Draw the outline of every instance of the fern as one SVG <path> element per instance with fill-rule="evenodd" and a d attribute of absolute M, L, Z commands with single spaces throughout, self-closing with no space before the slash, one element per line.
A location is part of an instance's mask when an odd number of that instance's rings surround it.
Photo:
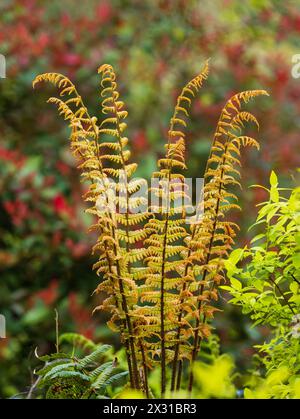
<path fill-rule="evenodd" d="M 46 393 L 46 398 L 100 398 L 105 396 L 107 388 L 113 385 L 120 383 L 128 375 L 128 371 L 118 371 L 117 360 L 103 362 L 107 357 L 107 351 L 111 349 L 110 345 L 97 345 L 81 335 L 71 333 L 60 336 L 60 342 L 72 343 L 73 348 L 70 354 L 57 353 L 37 358 L 46 362 L 45 366 L 35 372 L 40 377 L 38 385 L 39 389 Z M 79 341 L 83 349 L 83 358 L 75 354 L 75 346 Z M 89 348 L 85 345 L 89 342 Z M 93 343 L 93 347 L 91 350 L 91 343 Z M 91 353 L 86 354 L 87 350 Z"/>
<path fill-rule="evenodd" d="M 126 200 L 126 217 L 118 221 L 114 211 L 110 210 L 111 206 L 121 204 L 110 200 L 109 187 L 107 172 L 106 163 L 116 162 L 120 167 L 114 168 L 114 177 L 131 177 L 136 167 L 134 164 L 125 164 L 128 154 L 124 149 L 127 142 L 125 137 L 121 137 L 121 133 L 124 129 L 124 124 L 119 121 L 128 114 L 122 108 L 122 102 L 118 100 L 119 95 L 116 89 L 115 76 L 110 66 L 103 66 L 98 70 L 102 76 L 102 113 L 111 115 L 103 121 L 100 128 L 96 124 L 98 118 L 90 116 L 81 98 L 72 82 L 64 76 L 53 73 L 48 73 L 38 76 L 32 85 L 42 81 L 51 82 L 60 88 L 61 98 L 67 94 L 70 98 L 65 101 L 57 98 L 50 98 L 49 101 L 57 105 L 59 111 L 69 123 L 71 130 L 71 148 L 74 154 L 80 161 L 79 167 L 82 171 L 83 178 L 91 183 L 84 199 L 94 204 L 87 211 L 97 216 L 98 222 L 90 228 L 99 230 L 99 238 L 92 251 L 99 253 L 99 261 L 94 266 L 98 274 L 102 273 L 104 280 L 97 288 L 96 292 L 105 291 L 109 296 L 98 309 L 108 310 L 111 314 L 110 326 L 120 331 L 127 350 L 128 363 L 132 386 L 139 388 L 139 382 L 137 365 L 130 314 L 130 308 L 136 301 L 137 291 L 129 270 L 128 261 L 129 254 L 128 250 L 129 240 L 127 239 L 126 252 L 122 245 L 123 239 L 120 225 L 125 224 L 127 238 L 129 228 L 128 213 L 129 202 Z M 99 137 L 105 134 L 111 134 L 117 138 L 117 148 L 115 143 L 109 142 L 100 143 Z M 105 154 L 101 152 L 103 148 L 116 149 L 116 154 Z M 115 123 L 115 129 L 106 128 L 108 123 Z M 104 202 L 104 211 L 97 208 L 100 202 Z M 136 224 L 134 219 L 131 224 Z"/>
<path fill-rule="evenodd" d="M 95 343 L 91 340 L 80 334 L 76 333 L 65 333 L 59 336 L 59 343 L 67 343 L 71 344 L 75 347 L 77 346 L 82 348 L 84 350 L 95 350 L 97 347 Z"/>
<path fill-rule="evenodd" d="M 166 157 L 158 161 L 160 171 L 153 174 L 159 178 L 159 185 L 152 191 L 160 199 L 163 192 L 166 196 L 159 209 L 160 219 L 156 216 L 150 220 L 146 227 L 149 233 L 149 238 L 144 244 L 148 244 L 149 256 L 146 260 L 148 267 L 145 283 L 146 289 L 142 295 L 142 301 L 153 303 L 148 309 L 149 315 L 152 320 L 152 330 L 145 329 L 148 340 L 160 335 L 156 345 L 151 341 L 150 348 L 155 357 L 159 353 L 161 362 L 161 392 L 163 397 L 166 389 L 166 365 L 171 359 L 174 342 L 174 331 L 178 301 L 178 295 L 174 292 L 181 284 L 185 261 L 182 256 L 185 247 L 182 243 L 187 234 L 185 227 L 184 209 L 178 214 L 175 207 L 170 207 L 176 198 L 184 198 L 185 194 L 183 186 L 181 173 L 175 173 L 179 169 L 186 169 L 185 160 L 185 134 L 181 128 L 186 126 L 185 119 L 188 115 L 188 109 L 192 103 L 192 99 L 201 87 L 203 82 L 208 77 L 208 62 L 206 62 L 202 72 L 184 87 L 178 98 L 174 113 L 171 119 L 167 145 Z M 178 187 L 180 192 L 175 193 Z M 152 319 L 156 314 L 156 320 Z"/>
<path fill-rule="evenodd" d="M 197 357 L 203 340 L 210 337 L 211 328 L 208 322 L 217 310 L 214 303 L 218 298 L 218 287 L 224 280 L 224 263 L 233 244 L 239 226 L 227 220 L 227 212 L 239 208 L 237 196 L 231 189 L 239 185 L 241 147 L 259 147 L 257 140 L 243 133 L 247 122 L 259 126 L 256 117 L 241 106 L 257 96 L 268 94 L 263 90 L 255 90 L 238 93 L 227 101 L 221 113 L 214 136 L 204 175 L 203 199 L 196 203 L 197 210 L 192 224 L 187 224 L 186 215 L 192 204 L 188 195 L 184 177 L 187 122 L 192 101 L 208 77 L 209 65 L 207 60 L 201 72 L 186 85 L 178 97 L 169 128 L 165 156 L 158 160 L 158 170 L 153 173 L 154 183 L 150 190 L 156 201 L 141 213 L 136 210 L 146 203 L 145 198 L 137 195 L 144 185 L 143 181 L 133 177 L 138 165 L 131 161 L 129 141 L 125 134 L 127 113 L 118 91 L 115 73 L 111 65 L 102 65 L 98 70 L 100 77 L 101 119 L 90 115 L 73 83 L 63 75 L 52 73 L 42 74 L 35 79 L 34 84 L 43 81 L 52 83 L 59 88 L 60 97 L 48 99 L 57 106 L 60 113 L 70 125 L 70 146 L 76 158 L 84 181 L 89 181 L 89 188 L 84 198 L 91 206 L 86 210 L 96 217 L 96 223 L 89 228 L 98 232 L 98 239 L 92 251 L 99 255 L 94 267 L 101 280 L 95 292 L 106 292 L 107 298 L 94 310 L 107 310 L 111 316 L 108 324 L 112 330 L 119 332 L 125 347 L 131 387 L 142 390 L 148 398 L 151 393 L 148 384 L 149 371 L 159 365 L 161 372 L 161 397 L 165 395 L 167 387 L 168 365 L 171 369 L 170 390 L 179 390 L 186 377 L 183 373 L 185 364 L 190 364 L 189 392 L 193 384 L 193 364 Z M 86 363 L 94 362 L 104 349 L 96 349 L 88 342 L 81 342 L 75 337 L 70 336 L 65 339 L 92 349 L 94 354 L 66 368 L 69 373 L 75 368 L 82 374 Z M 89 378 L 95 389 L 102 389 L 105 382 L 114 378 L 110 376 L 112 365 L 98 366 L 96 382 L 92 372 Z M 64 363 L 55 363 L 59 375 L 64 368 Z M 114 180 L 116 194 L 112 193 L 111 179 Z M 204 208 L 203 216 L 199 217 L 202 204 Z M 176 205 L 183 200 L 184 206 Z"/>
<path fill-rule="evenodd" d="M 84 368 L 85 367 L 90 364 L 94 362 L 94 363 L 102 357 L 104 353 L 105 353 L 112 348 L 111 347 L 110 345 L 101 345 L 93 351 L 93 352 L 82 359 L 80 361 L 80 366 Z"/>
<path fill-rule="evenodd" d="M 223 272 L 223 263 L 234 241 L 236 225 L 226 221 L 226 214 L 232 209 L 240 209 L 240 207 L 231 200 L 238 200 L 236 195 L 228 191 L 228 187 L 240 184 L 238 180 L 239 174 L 239 159 L 241 146 L 252 146 L 259 148 L 257 141 L 249 137 L 239 136 L 235 133 L 243 128 L 243 122 L 252 121 L 259 125 L 253 114 L 240 112 L 242 102 L 246 103 L 251 99 L 259 95 L 267 95 L 265 91 L 256 90 L 239 93 L 230 98 L 223 109 L 218 123 L 205 173 L 204 200 L 204 215 L 200 223 L 195 223 L 190 244 L 191 248 L 190 258 L 194 268 L 194 275 L 200 276 L 196 289 L 197 303 L 196 320 L 193 339 L 192 363 L 194 362 L 200 348 L 201 340 L 206 337 L 209 331 L 206 326 L 206 319 L 212 317 L 214 309 L 209 303 L 210 299 L 217 300 L 215 289 L 224 279 Z M 192 390 L 193 376 L 192 367 L 189 382 L 189 390 Z"/>

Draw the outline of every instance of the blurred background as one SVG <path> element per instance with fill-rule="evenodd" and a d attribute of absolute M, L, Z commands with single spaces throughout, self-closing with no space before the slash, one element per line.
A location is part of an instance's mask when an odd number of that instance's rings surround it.
<path fill-rule="evenodd" d="M 128 129 L 134 159 L 140 163 L 139 176 L 148 177 L 155 168 L 157 157 L 161 156 L 170 118 L 177 94 L 186 82 L 197 74 L 206 58 L 211 57 L 211 75 L 193 105 L 188 137 L 187 158 L 190 176 L 202 177 L 217 118 L 227 98 L 240 90 L 265 88 L 270 94 L 270 98 L 258 98 L 249 108 L 260 120 L 261 151 L 244 151 L 242 176 L 243 190 L 239 193 L 243 210 L 236 218 L 242 228 L 237 242 L 244 245 L 249 239 L 248 226 L 255 220 L 255 205 L 265 197 L 261 189 L 248 189 L 253 184 L 267 185 L 270 169 L 276 170 L 283 186 L 290 185 L 295 169 L 300 166 L 299 139 L 300 115 L 300 80 L 291 76 L 293 54 L 300 54 L 300 1 L 252 0 L 80 0 L 54 0 L 50 1 L 28 0 L 0 0 L 0 53 L 6 57 L 7 75 L 0 82 L 0 311 L 7 318 L 7 339 L 0 339 L 0 396 L 5 397 L 24 391 L 31 381 L 35 346 L 42 353 L 53 349 L 55 337 L 54 309 L 59 310 L 60 332 L 76 331 L 90 338 L 120 345 L 105 324 L 105 317 L 100 314 L 90 317 L 96 301 L 91 295 L 99 279 L 91 270 L 93 261 L 90 251 L 94 238 L 85 232 L 91 221 L 85 213 L 81 197 L 83 189 L 73 160 L 68 149 L 68 130 L 63 120 L 58 117 L 56 109 L 45 103 L 47 98 L 56 94 L 53 87 L 44 85 L 33 91 L 31 85 L 33 78 L 41 72 L 62 72 L 74 81 L 92 114 L 99 115 L 99 84 L 97 69 L 103 62 L 115 66 L 120 90 L 129 112 Z M 267 335 L 267 330 L 250 328 L 250 323 L 233 308 L 229 307 L 214 320 L 223 350 L 233 353 L 239 366 L 245 369 L 250 365 L 253 343 L 261 342 Z"/>

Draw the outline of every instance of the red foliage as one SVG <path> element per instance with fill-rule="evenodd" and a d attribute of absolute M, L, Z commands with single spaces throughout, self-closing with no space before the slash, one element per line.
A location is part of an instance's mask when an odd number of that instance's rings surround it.
<path fill-rule="evenodd" d="M 30 212 L 27 204 L 18 199 L 14 200 L 16 201 L 5 201 L 4 200 L 3 205 L 8 214 L 9 214 L 14 225 L 19 226 L 28 218 Z"/>
<path fill-rule="evenodd" d="M 26 159 L 26 157 L 18 152 L 19 151 L 10 150 L 4 147 L 0 147 L 0 160 L 4 161 L 5 162 L 9 162 L 13 163 L 16 168 L 20 169 L 23 165 Z"/>
<path fill-rule="evenodd" d="M 99 5 L 96 8 L 96 16 L 99 23 L 99 24 L 103 24 L 106 23 L 112 18 L 113 14 L 113 10 L 111 5 L 109 1 L 101 1 Z"/>
<path fill-rule="evenodd" d="M 58 295 L 59 284 L 57 279 L 52 279 L 48 287 L 44 289 L 39 291 L 31 296 L 30 299 L 29 305 L 32 307 L 37 300 L 41 300 L 43 301 L 45 305 L 50 306 L 54 304 L 57 301 Z"/>
<path fill-rule="evenodd" d="M 132 140 L 134 148 L 137 152 L 145 152 L 149 147 L 148 141 L 144 131 L 140 130 L 138 130 L 133 136 Z"/>
<path fill-rule="evenodd" d="M 89 247 L 86 243 L 82 242 L 79 242 L 75 243 L 72 239 L 68 238 L 65 243 L 67 247 L 71 252 L 71 254 L 74 259 L 79 259 L 84 256 L 86 256 L 89 252 Z"/>
<path fill-rule="evenodd" d="M 53 202 L 53 206 L 56 213 L 63 216 L 66 215 L 70 217 L 74 216 L 74 208 L 71 207 L 67 202 L 64 196 L 60 194 L 58 194 L 54 197 Z"/>

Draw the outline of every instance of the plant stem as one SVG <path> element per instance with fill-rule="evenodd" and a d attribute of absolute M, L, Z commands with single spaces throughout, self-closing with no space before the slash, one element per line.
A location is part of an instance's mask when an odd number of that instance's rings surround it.
<path fill-rule="evenodd" d="M 115 111 L 116 123 L 117 136 L 120 149 L 120 153 L 122 162 L 122 168 L 124 172 L 126 193 L 126 230 L 125 228 L 126 234 L 126 251 L 128 255 L 130 251 L 129 234 L 129 199 L 128 184 L 126 170 L 126 166 L 121 139 L 120 121 L 119 119 L 117 107 L 114 97 L 112 95 L 113 101 L 113 106 Z M 126 300 L 125 302 L 126 310 L 127 314 L 126 314 L 130 338 L 130 346 L 132 358 L 133 368 L 133 372 L 136 388 L 140 388 L 138 370 L 138 365 L 135 350 L 134 340 L 132 332 L 132 327 L 127 305 Z M 128 271 L 130 275 L 131 269 L 131 264 L 129 261 L 128 266 Z M 122 288 L 123 290 L 123 283 Z"/>
<path fill-rule="evenodd" d="M 295 282 L 299 285 L 300 285 L 300 281 L 296 279 L 296 278 L 292 273 L 291 275 L 292 277 Z"/>
<path fill-rule="evenodd" d="M 56 308 L 54 309 L 55 313 L 55 322 L 56 338 L 56 352 L 59 353 L 59 321 L 58 312 Z"/>
<path fill-rule="evenodd" d="M 163 398 L 165 393 L 166 387 L 166 363 L 165 340 L 165 332 L 164 323 L 165 319 L 164 300 L 164 287 L 165 265 L 167 238 L 168 224 L 169 218 L 167 214 L 166 219 L 163 246 L 162 263 L 161 278 L 160 291 L 161 289 L 160 302 L 160 314 L 161 330 L 160 334 L 161 340 L 161 397 Z"/>
<path fill-rule="evenodd" d="M 180 336 L 182 327 L 181 327 L 180 323 L 182 319 L 183 313 L 182 308 L 179 313 L 178 320 L 179 325 L 177 331 L 176 339 L 177 341 L 174 352 L 174 357 L 172 371 L 171 388 L 171 392 L 174 391 L 176 379 L 177 371 L 178 360 L 180 348 Z M 205 169 L 204 174 L 207 173 L 209 161 L 211 157 L 213 152 L 213 148 L 218 138 L 216 134 L 219 130 L 224 114 L 224 111 L 222 110 L 217 126 L 216 132 L 215 133 L 213 142 L 207 161 Z M 178 390 L 178 382 L 181 383 L 181 376 L 182 370 L 178 371 L 176 390 Z M 184 276 L 187 276 L 189 271 L 189 265 L 186 265 Z M 197 230 L 195 226 L 193 233 L 192 231 L 191 242 L 194 238 Z M 187 288 L 188 286 L 185 280 L 182 289 L 183 293 Z M 189 248 L 187 258 L 188 260 L 192 253 L 192 248 Z M 180 301 L 181 306 L 184 301 L 183 297 Z"/>
<path fill-rule="evenodd" d="M 119 262 L 118 257 L 116 245 L 114 245 L 113 248 L 116 259 L 116 264 L 118 279 L 118 283 L 120 291 L 122 303 L 122 308 L 125 314 L 125 323 L 127 327 L 129 336 L 129 343 L 130 353 L 127 354 L 127 360 L 132 359 L 132 369 L 131 366 L 131 362 L 128 366 L 130 372 L 131 369 L 133 378 L 132 380 L 133 388 L 139 388 L 139 380 L 138 376 L 137 363 L 135 353 L 133 338 L 131 323 L 130 318 L 128 312 L 126 297 L 124 291 L 123 282 L 121 278 L 121 271 Z M 99 135 L 95 126 L 87 110 L 86 109 L 86 114 L 91 124 L 93 130 L 95 134 L 95 140 L 97 156 L 98 164 L 100 173 L 104 177 L 103 169 L 101 160 L 100 155 L 99 142 Z M 116 236 L 114 227 L 112 224 L 111 229 L 113 238 L 116 240 Z M 83 103 L 81 99 L 81 105 L 85 108 Z M 79 96 L 78 92 L 76 90 L 77 96 Z M 108 215 L 112 218 L 110 212 Z"/>
<path fill-rule="evenodd" d="M 227 150 L 229 142 L 230 141 L 226 140 L 226 145 L 223 154 L 222 162 L 221 163 L 222 167 L 219 184 L 218 193 L 218 197 L 216 206 L 215 217 L 210 239 L 206 261 L 205 266 L 209 263 L 217 224 L 219 213 L 221 198 L 222 182 L 224 174 L 224 166 L 226 162 L 226 158 L 225 157 Z M 190 369 L 189 382 L 188 387 L 188 391 L 191 395 L 193 384 L 193 378 L 194 380 L 193 371 L 193 365 L 196 359 L 200 342 L 199 339 L 199 331 L 202 301 L 199 301 L 198 304 L 198 319 L 197 317 L 195 328 L 194 345 L 192 353 L 192 359 Z M 202 284 L 198 292 L 199 297 L 203 293 L 204 289 L 204 284 L 206 277 L 208 271 L 205 268 L 202 279 Z"/>
<path fill-rule="evenodd" d="M 181 359 L 179 362 L 178 369 L 178 373 L 176 387 L 176 391 L 179 391 L 180 389 L 181 382 L 181 378 L 183 366 L 183 362 Z"/>
<path fill-rule="evenodd" d="M 289 301 L 284 294 L 284 293 L 276 282 L 272 275 L 269 278 L 269 279 L 271 282 L 279 292 L 283 299 L 286 304 L 289 308 L 292 313 L 292 314 L 296 314 L 296 313 L 293 307 L 290 303 Z"/>
<path fill-rule="evenodd" d="M 144 379 L 144 391 L 145 389 L 146 398 L 149 399 L 149 394 L 148 377 L 148 370 L 146 361 L 144 348 L 141 341 L 140 342 L 140 348 L 142 356 L 143 371 Z"/>

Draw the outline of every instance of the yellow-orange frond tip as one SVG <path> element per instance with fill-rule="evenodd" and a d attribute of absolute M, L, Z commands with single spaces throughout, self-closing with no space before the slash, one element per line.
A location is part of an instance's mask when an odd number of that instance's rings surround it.
<path fill-rule="evenodd" d="M 42 81 L 43 81 L 47 73 L 43 73 L 45 74 L 40 74 L 35 77 L 32 83 L 32 87 L 35 88 L 36 84 L 37 84 Z"/>
<path fill-rule="evenodd" d="M 266 90 L 261 90 L 261 95 L 271 96 L 270 95 Z"/>
<path fill-rule="evenodd" d="M 210 58 L 206 59 L 204 64 L 202 72 L 206 74 L 207 76 L 209 71 L 210 66 L 210 62 L 211 58 L 209 57 Z"/>
<path fill-rule="evenodd" d="M 113 67 L 109 64 L 102 64 L 98 69 L 98 74 L 102 73 L 106 71 L 110 71 L 112 72 L 114 71 Z"/>

